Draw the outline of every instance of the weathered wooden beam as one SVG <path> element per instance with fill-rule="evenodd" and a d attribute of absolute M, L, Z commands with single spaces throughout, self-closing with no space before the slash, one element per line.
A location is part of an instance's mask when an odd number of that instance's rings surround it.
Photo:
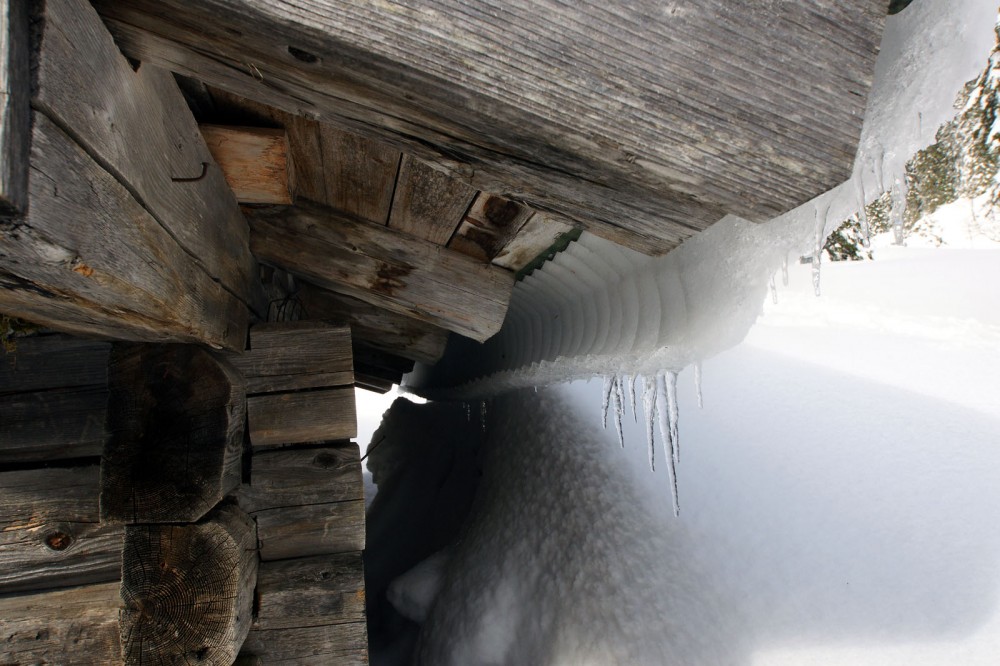
<path fill-rule="evenodd" d="M 493 259 L 492 263 L 516 272 L 521 270 L 541 254 L 553 246 L 562 236 L 573 231 L 573 227 L 546 214 L 536 213 L 527 221 L 514 238 L 503 247 Z"/>
<path fill-rule="evenodd" d="M 408 155 L 404 155 L 399 170 L 388 226 L 439 245 L 446 245 L 456 231 L 476 194 L 475 190 L 463 182 Z"/>
<path fill-rule="evenodd" d="M 96 3 L 126 54 L 189 74 L 236 93 L 382 139 L 451 171 L 477 190 L 502 193 L 539 209 L 560 213 L 596 232 L 651 251 L 664 250 L 731 213 L 759 221 L 790 209 L 842 182 L 850 173 L 886 14 L 885 0 L 855 0 L 802 3 L 739 3 L 711 0 L 686 3 L 682 12 L 665 11 L 659 0 L 641 0 L 625 5 L 595 1 L 542 4 L 529 0 L 469 4 L 459 0 L 430 0 L 405 6 L 375 2 L 347 3 L 313 0 L 291 4 L 272 0 L 136 0 L 127 3 L 100 0 Z"/>
<path fill-rule="evenodd" d="M 375 306 L 358 299 L 347 296 L 301 281 L 296 296 L 301 305 L 303 317 L 309 320 L 320 320 L 350 324 L 353 341 L 416 361 L 432 364 L 442 357 L 447 343 L 448 331 L 415 318 Z"/>
<path fill-rule="evenodd" d="M 355 387 L 381 394 L 385 394 L 392 390 L 393 386 L 398 383 L 375 376 L 364 374 L 356 374 Z"/>
<path fill-rule="evenodd" d="M 236 127 L 213 125 L 200 125 L 202 135 L 215 161 L 221 169 L 238 202 L 256 204 L 288 204 L 293 202 L 292 168 L 287 133 L 281 129 L 250 127 Z"/>
<path fill-rule="evenodd" d="M 100 524 L 98 502 L 100 470 L 98 464 L 78 467 L 35 469 L 0 473 L 0 562 L 0 594 L 112 581 L 117 581 L 121 574 L 122 527 Z"/>
<path fill-rule="evenodd" d="M 312 627 L 271 630 L 252 630 L 248 636 L 243 649 L 249 654 L 263 657 L 263 663 L 287 666 L 309 664 L 336 664 L 340 666 L 367 666 L 369 662 L 367 628 L 364 622 L 356 622 Z"/>
<path fill-rule="evenodd" d="M 107 437 L 106 420 L 108 394 L 107 385 L 93 385 L 11 394 L 0 397 L 0 463 L 17 463 L 50 461 L 99 456 Z"/>
<path fill-rule="evenodd" d="M 0 596 L 0 643 L 3 663 L 16 665 L 39 664 L 79 664 L 83 666 L 112 666 L 123 663 L 118 620 L 120 602 L 119 583 L 114 582 L 24 595 Z"/>
<path fill-rule="evenodd" d="M 194 345 L 152 345 L 119 342 L 113 348 L 109 371 L 108 439 L 102 454 L 100 502 L 102 520 L 131 523 L 169 523 L 192 522 L 201 518 L 241 483 L 246 408 L 244 379 L 225 361 Z"/>
<path fill-rule="evenodd" d="M 531 209 L 516 202 L 498 196 L 480 192 L 465 218 L 448 244 L 449 248 L 482 261 L 492 261 L 505 246 L 509 245 L 533 213 Z"/>
<path fill-rule="evenodd" d="M 360 551 L 364 549 L 365 536 L 363 488 L 358 448 L 356 444 L 349 443 L 336 446 L 255 453 L 250 485 L 240 488 L 240 505 L 257 520 L 261 559 L 269 561 L 308 556 Z"/>
<path fill-rule="evenodd" d="M 193 663 L 230 666 L 234 662 L 251 624 L 253 600 L 258 564 L 254 522 L 233 503 L 224 503 L 199 523 L 192 525 L 135 525 L 126 527 L 121 587 L 122 611 L 119 621 L 126 664 Z"/>
<path fill-rule="evenodd" d="M 277 393 L 252 396 L 247 399 L 248 422 L 251 444 L 256 449 L 295 444 L 354 438 L 357 432 L 354 391 L 350 386 L 291 393 Z"/>
<path fill-rule="evenodd" d="M 46 389 L 74 387 L 107 384 L 107 365 L 110 349 L 110 343 L 55 334 L 33 336 L 19 339 L 15 351 L 0 356 L 0 394 L 17 393 Z"/>
<path fill-rule="evenodd" d="M 45 3 L 38 66 L 38 88 L 31 105 L 72 137 L 99 165 L 118 180 L 207 277 L 220 283 L 233 297 L 259 310 L 262 304 L 255 263 L 249 252 L 247 226 L 220 170 L 215 165 L 193 117 L 170 72 L 145 65 L 134 70 L 123 56 L 87 0 L 55 0 Z M 149 259 L 167 261 L 155 253 L 155 245 Z M 57 185 L 62 185 L 58 174 L 49 173 Z"/>
<path fill-rule="evenodd" d="M 300 205 L 293 208 L 264 209 L 247 211 L 251 227 L 251 249 L 260 260 L 277 265 L 317 284 L 376 305 L 482 341 L 492 336 L 502 325 L 514 283 L 513 274 L 420 239 L 370 223 L 346 217 L 326 208 Z"/>
<path fill-rule="evenodd" d="M 354 381 L 352 360 L 351 331 L 349 327 L 309 321 L 258 324 L 251 328 L 249 349 L 244 353 L 230 357 L 231 362 L 247 379 L 247 394 L 255 394 L 350 385 Z"/>
<path fill-rule="evenodd" d="M 29 65 L 31 57 L 29 40 L 29 3 L 22 0 L 0 0 L 0 217 L 23 214 L 27 207 L 28 158 L 30 143 L 30 78 Z"/>

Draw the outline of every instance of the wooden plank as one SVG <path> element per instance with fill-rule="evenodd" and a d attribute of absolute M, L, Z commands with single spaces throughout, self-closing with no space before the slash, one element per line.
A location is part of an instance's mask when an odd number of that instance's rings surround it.
<path fill-rule="evenodd" d="M 385 394 L 392 390 L 395 383 L 390 380 L 386 380 L 381 378 L 363 374 L 356 374 L 355 387 L 380 394 Z"/>
<path fill-rule="evenodd" d="M 0 310 L 55 329 L 87 336 L 154 341 L 188 341 L 236 350 L 244 348 L 249 314 L 245 305 L 204 273 L 120 183 L 42 114 L 35 114 L 32 146 L 29 213 L 21 224 L 0 229 Z"/>
<path fill-rule="evenodd" d="M 267 562 L 260 565 L 257 590 L 260 608 L 252 628 L 265 630 L 274 629 L 289 629 L 365 621 L 365 589 L 362 556 L 360 552 Z"/>
<path fill-rule="evenodd" d="M 449 248 L 483 261 L 491 261 L 506 246 L 511 242 L 533 213 L 532 209 L 499 196 L 479 192 L 471 208 L 452 239 L 448 243 Z"/>
<path fill-rule="evenodd" d="M 365 508 L 363 499 L 299 506 L 291 506 L 258 511 L 252 514 L 257 522 L 261 560 L 266 561 L 358 551 L 363 550 L 365 545 Z"/>
<path fill-rule="evenodd" d="M 108 438 L 102 453 L 100 500 L 102 521 L 133 523 L 177 523 L 198 521 L 241 483 L 246 404 L 244 379 L 229 363 L 194 345 L 150 345 L 118 342 L 113 348 L 109 369 Z"/>
<path fill-rule="evenodd" d="M 20 0 L 0 0 L 0 216 L 18 215 L 26 211 L 28 199 L 27 187 L 30 138 L 30 89 L 31 85 L 29 67 L 31 56 L 30 50 L 28 4 Z"/>
<path fill-rule="evenodd" d="M 394 232 L 381 226 L 346 217 L 320 206 L 301 206 L 248 211 L 251 225 L 251 248 L 260 260 L 277 265 L 312 282 L 389 310 L 410 316 L 481 341 L 490 338 L 502 325 L 513 286 L 513 274 L 406 234 Z"/>
<path fill-rule="evenodd" d="M 461 222 L 475 195 L 475 190 L 463 182 L 408 155 L 404 155 L 401 162 L 389 220 L 390 227 L 429 241 L 437 245 L 446 245 Z"/>
<path fill-rule="evenodd" d="M 0 643 L 3 647 L 2 663 L 15 665 L 42 664 L 78 664 L 82 666 L 111 666 L 122 663 L 118 617 L 120 601 L 119 583 L 115 582 L 24 595 L 0 596 Z"/>
<path fill-rule="evenodd" d="M 100 470 L 98 464 L 80 467 L 35 469 L 0 473 L 0 560 L 4 563 L 0 570 L 0 594 L 112 581 L 117 581 L 121 574 L 122 527 L 100 524 L 98 502 Z"/>
<path fill-rule="evenodd" d="M 208 148 L 224 175 L 238 202 L 254 204 L 292 204 L 292 168 L 287 133 L 281 129 L 211 125 L 201 125 L 200 130 Z"/>
<path fill-rule="evenodd" d="M 333 387 L 352 384 L 354 380 L 350 328 L 318 322 L 300 322 L 261 323 L 250 329 L 250 347 L 245 353 L 231 357 L 231 363 L 246 377 L 248 394 L 255 394 L 311 388 Z"/>
<path fill-rule="evenodd" d="M 121 586 L 122 609 L 120 623 L 125 664 L 163 664 L 196 663 L 214 666 L 232 666 L 251 625 L 253 599 L 258 566 L 255 523 L 233 503 L 225 503 L 195 525 L 133 525 L 126 527 Z"/>
<path fill-rule="evenodd" d="M 432 364 L 442 357 L 447 343 L 448 331 L 414 318 L 375 306 L 358 299 L 347 296 L 304 282 L 300 282 L 296 298 L 300 301 L 305 319 L 345 323 L 350 325 L 353 339 L 373 348 L 389 352 L 415 361 Z"/>
<path fill-rule="evenodd" d="M 241 487 L 239 496 L 241 505 L 250 513 L 271 509 L 302 505 L 327 503 L 351 500 L 364 500 L 363 485 L 358 444 L 345 443 L 340 445 L 256 452 L 253 459 L 251 483 Z"/>
<path fill-rule="evenodd" d="M 327 192 L 324 203 L 348 214 L 373 223 L 386 225 L 393 203 L 393 195 L 401 162 L 400 151 L 377 141 L 346 132 L 328 125 L 320 124 L 320 135 Z"/>
<path fill-rule="evenodd" d="M 247 401 L 250 437 L 253 448 L 354 438 L 357 433 L 354 393 L 352 388 L 341 388 L 291 393 L 280 393 L 251 396 Z"/>
<path fill-rule="evenodd" d="M 198 77 L 214 85 L 377 138 L 450 171 L 476 189 L 508 195 L 539 210 L 555 211 L 596 232 L 651 251 L 663 251 L 732 212 L 759 221 L 791 209 L 849 177 L 886 15 L 885 0 L 825 0 L 807 3 L 734 3 L 723 0 L 698 0 L 686 3 L 682 12 L 664 12 L 660 0 L 640 0 L 623 5 L 592 0 L 570 3 L 505 2 L 502 6 L 458 0 L 429 0 L 409 5 L 305 0 L 291 4 L 274 0 L 136 0 L 126 3 L 98 0 L 97 4 L 126 54 Z"/>
<path fill-rule="evenodd" d="M 365 622 L 354 622 L 296 629 L 281 629 L 275 630 L 251 629 L 243 649 L 247 655 L 261 656 L 266 664 L 294 666 L 326 666 L 330 664 L 341 666 L 366 666 L 368 662 L 368 641 L 367 628 Z"/>
<path fill-rule="evenodd" d="M 106 420 L 108 393 L 106 385 L 95 385 L 0 396 L 0 459 L 0 464 L 50 461 L 99 456 L 107 437 Z"/>
<path fill-rule="evenodd" d="M 529 264 L 537 257 L 555 244 L 561 236 L 574 230 L 571 226 L 549 215 L 537 213 L 524 224 L 517 234 L 493 259 L 493 264 L 517 272 Z"/>
<path fill-rule="evenodd" d="M 36 109 L 68 132 L 79 145 L 123 185 L 208 277 L 219 281 L 230 293 L 259 311 L 262 305 L 255 263 L 249 252 L 247 226 L 220 170 L 212 165 L 212 156 L 170 72 L 146 65 L 134 70 L 120 52 L 98 16 L 86 0 L 59 0 L 46 4 L 39 57 L 37 94 L 32 102 Z"/>
<path fill-rule="evenodd" d="M 34 391 L 44 389 L 74 387 L 105 384 L 107 380 L 107 366 L 110 343 L 88 340 L 62 335 L 40 335 L 19 339 L 15 351 L 0 357 L 0 394 Z"/>

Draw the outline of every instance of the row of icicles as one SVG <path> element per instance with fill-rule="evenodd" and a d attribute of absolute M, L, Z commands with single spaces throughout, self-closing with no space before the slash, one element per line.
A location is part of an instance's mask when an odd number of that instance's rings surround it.
<path fill-rule="evenodd" d="M 624 447 L 623 421 L 625 414 L 625 396 L 626 392 L 634 421 L 638 423 L 638 413 L 636 393 L 636 382 L 642 380 L 642 404 L 645 420 L 645 428 L 650 470 L 655 471 L 656 462 L 654 432 L 658 424 L 666 462 L 668 477 L 671 488 L 674 516 L 680 515 L 677 469 L 680 462 L 679 415 L 677 396 L 677 372 L 662 369 L 654 375 L 626 375 L 605 377 L 602 395 L 602 425 L 607 428 L 609 413 L 613 405 L 614 422 L 620 446 Z M 699 409 L 703 406 L 700 364 L 695 364 L 695 383 Z"/>

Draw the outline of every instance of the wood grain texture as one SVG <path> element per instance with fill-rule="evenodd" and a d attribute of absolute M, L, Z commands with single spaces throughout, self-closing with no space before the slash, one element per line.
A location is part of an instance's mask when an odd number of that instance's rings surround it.
<path fill-rule="evenodd" d="M 252 514 L 257 522 L 261 560 L 266 561 L 360 551 L 365 547 L 365 514 L 364 499 L 355 500 L 299 506 L 289 506 L 258 511 Z"/>
<path fill-rule="evenodd" d="M 30 142 L 30 104 L 31 85 L 29 68 L 30 58 L 28 3 L 21 0 L 0 0 L 0 216 L 23 214 L 26 210 L 28 201 L 27 185 L 28 179 L 28 161 Z"/>
<path fill-rule="evenodd" d="M 623 4 L 594 1 L 560 3 L 429 0 L 420 3 L 248 0 L 211 0 L 195 4 L 177 0 L 97 1 L 124 52 L 296 113 L 302 113 L 390 143 L 451 172 L 478 190 L 500 193 L 539 209 L 559 213 L 602 235 L 619 235 L 622 242 L 660 252 L 732 212 L 759 221 L 790 209 L 842 182 L 850 173 L 886 14 L 883 0 L 821 0 L 805 3 L 698 1 L 675 6 L 651 0 Z"/>
<path fill-rule="evenodd" d="M 476 193 L 474 189 L 444 172 L 435 169 L 408 155 L 404 155 L 401 162 L 389 222 L 390 227 L 429 241 L 437 245 L 446 245 L 460 224 Z"/>
<path fill-rule="evenodd" d="M 69 134 L 88 154 L 117 179 L 196 264 L 198 271 L 217 281 L 234 296 L 261 312 L 260 294 L 255 265 L 249 251 L 247 226 L 219 168 L 212 166 L 212 157 L 170 72 L 145 65 L 134 71 L 117 47 L 91 5 L 84 0 L 57 0 L 46 4 L 38 67 L 38 91 L 31 104 Z M 201 175 L 204 163 L 210 164 L 201 179 L 190 180 Z"/>
<path fill-rule="evenodd" d="M 233 503 L 224 503 L 196 525 L 135 525 L 126 527 L 121 587 L 122 610 L 120 620 L 123 652 L 126 664 L 167 664 L 196 663 L 217 666 L 232 666 L 251 624 L 253 596 L 258 566 L 255 523 Z"/>
<path fill-rule="evenodd" d="M 294 444 L 353 438 L 357 433 L 357 425 L 353 387 L 340 388 L 290 393 L 279 393 L 250 396 L 247 401 L 247 407 L 251 444 L 256 449 Z"/>
<path fill-rule="evenodd" d="M 119 580 L 121 573 L 122 527 L 100 524 L 98 502 L 100 469 L 96 464 L 82 467 L 51 468 L 0 473 L 0 562 L 0 594 Z"/>
<path fill-rule="evenodd" d="M 363 499 L 363 484 L 358 444 L 345 443 L 339 445 L 258 452 L 254 454 L 250 484 L 242 486 L 239 493 L 240 503 L 248 512 L 252 513 L 275 508 Z"/>
<path fill-rule="evenodd" d="M 111 345 L 106 342 L 88 340 L 55 334 L 28 337 L 18 340 L 16 351 L 0 355 L 0 395 L 45 389 L 107 384 L 107 364 Z"/>
<path fill-rule="evenodd" d="M 45 664 L 71 664 L 83 666 L 113 666 L 122 664 L 118 619 L 120 602 L 119 583 L 115 582 L 22 595 L 0 596 L 0 643 L 3 647 L 2 659 L 4 664 L 26 665 Z"/>
<path fill-rule="evenodd" d="M 242 354 L 231 356 L 231 363 L 246 377 L 248 394 L 255 394 L 349 385 L 354 383 L 350 327 L 318 322 L 299 322 L 263 323 L 252 327 L 250 333 L 250 348 Z"/>
<path fill-rule="evenodd" d="M 320 124 L 320 135 L 327 192 L 324 203 L 348 214 L 373 223 L 384 224 L 389 220 L 401 159 L 400 151 L 377 141 L 346 132 L 326 124 Z"/>
<path fill-rule="evenodd" d="M 375 306 L 358 299 L 347 296 L 304 282 L 300 282 L 297 295 L 306 319 L 345 323 L 349 325 L 355 342 L 416 361 L 432 364 L 442 357 L 447 343 L 448 331 L 414 318 Z"/>
<path fill-rule="evenodd" d="M 259 611 L 252 629 L 289 629 L 365 621 L 365 592 L 362 553 L 355 552 L 262 563 L 260 567 L 258 581 Z"/>
<path fill-rule="evenodd" d="M 107 385 L 94 385 L 23 393 L 0 396 L 0 463 L 18 463 L 52 461 L 95 456 L 100 455 L 107 437 L 106 420 L 108 394 Z"/>
<path fill-rule="evenodd" d="M 571 226 L 546 214 L 536 213 L 524 225 L 515 237 L 503 247 L 493 259 L 492 263 L 516 272 L 528 265 L 543 252 L 547 250 L 563 235 L 573 230 Z"/>
<path fill-rule="evenodd" d="M 100 502 L 102 521 L 132 523 L 182 523 L 198 521 L 241 483 L 246 407 L 244 379 L 229 363 L 194 345 L 150 345 L 120 342 L 113 347 L 109 370 L 108 439 L 102 452 Z"/>
<path fill-rule="evenodd" d="M 480 192 L 477 196 L 465 218 L 448 244 L 449 248 L 482 261 L 490 261 L 517 236 L 519 232 L 533 213 L 530 208 L 498 196 Z"/>
<path fill-rule="evenodd" d="M 430 242 L 359 220 L 345 217 L 325 207 L 301 206 L 249 211 L 252 251 L 261 261 L 274 264 L 319 285 L 392 311 L 407 315 L 480 341 L 490 338 L 502 325 L 513 286 L 513 274 L 438 246 Z"/>
<path fill-rule="evenodd" d="M 292 167 L 287 135 L 283 129 L 210 125 L 201 125 L 200 130 L 212 157 L 221 169 L 228 184 L 238 202 L 254 204 L 288 204 L 293 202 Z"/>
<path fill-rule="evenodd" d="M 113 176 L 91 159 L 72 139 L 41 114 L 36 114 L 33 132 L 30 187 L 31 208 L 24 221 L 0 227 L 0 310 L 56 329 L 86 336 L 155 341 L 189 341 L 235 350 L 244 348 L 249 314 L 244 304 L 209 277 Z"/>
<path fill-rule="evenodd" d="M 251 629 L 243 649 L 247 655 L 261 656 L 265 664 L 285 666 L 327 666 L 332 663 L 341 666 L 364 666 L 368 664 L 368 643 L 367 628 L 364 621 L 302 628 L 269 630 L 265 629 Z"/>

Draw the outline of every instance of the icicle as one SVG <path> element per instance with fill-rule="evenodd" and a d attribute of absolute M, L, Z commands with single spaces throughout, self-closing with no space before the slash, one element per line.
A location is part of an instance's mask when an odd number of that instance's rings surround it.
<path fill-rule="evenodd" d="M 695 388 L 697 396 L 697 402 L 699 409 L 703 408 L 702 378 L 702 367 L 700 362 L 696 362 L 694 368 L 694 376 Z"/>
<path fill-rule="evenodd" d="M 651 470 L 655 471 L 655 459 L 654 436 L 653 428 L 656 415 L 656 388 L 655 377 L 644 377 L 643 405 L 646 422 L 646 436 L 650 466 Z"/>
<path fill-rule="evenodd" d="M 480 415 L 482 431 L 485 435 L 486 432 L 487 418 L 487 408 L 485 400 L 480 401 Z"/>
<path fill-rule="evenodd" d="M 875 173 L 877 186 L 879 195 L 880 197 L 886 190 L 884 183 L 884 148 L 879 144 L 877 153 L 873 165 L 873 172 Z"/>
<path fill-rule="evenodd" d="M 822 217 L 818 207 L 816 209 L 816 222 L 815 247 L 812 262 L 812 279 L 815 295 L 820 297 L 820 269 L 821 259 L 825 237 L 825 229 L 829 208 L 827 207 L 822 215 Z"/>
<path fill-rule="evenodd" d="M 602 425 L 605 430 L 607 427 L 607 421 L 610 402 L 614 386 L 615 378 L 609 375 L 604 377 L 602 393 Z"/>
<path fill-rule="evenodd" d="M 782 260 L 782 265 L 781 269 L 783 286 L 788 287 L 789 282 L 788 259 L 787 252 Z"/>
<path fill-rule="evenodd" d="M 679 449 L 676 406 L 676 372 L 662 371 L 656 375 L 656 405 L 661 437 L 668 465 L 668 480 L 671 485 L 674 512 L 675 516 L 679 514 L 679 503 L 676 467 L 679 461 Z"/>
<path fill-rule="evenodd" d="M 471 422 L 471 407 L 470 403 L 466 402 L 464 403 L 467 422 Z"/>
<path fill-rule="evenodd" d="M 615 379 L 614 389 L 615 389 L 614 397 L 615 407 L 615 424 L 620 446 L 624 449 L 623 417 L 624 415 L 624 399 L 622 386 L 622 382 L 625 377 Z"/>
<path fill-rule="evenodd" d="M 778 303 L 778 299 L 775 278 L 773 273 L 769 281 L 769 289 L 772 299 L 772 303 L 776 305 Z"/>
<path fill-rule="evenodd" d="M 629 394 L 629 399 L 632 413 L 633 413 L 634 420 L 637 424 L 637 414 L 635 384 L 638 376 L 626 375 L 625 378 L 628 386 Z"/>
<path fill-rule="evenodd" d="M 866 248 L 870 247 L 870 235 L 871 231 L 866 208 L 866 197 L 863 180 L 863 175 L 860 170 L 855 180 L 855 185 L 857 204 L 859 208 L 858 217 L 861 230 L 861 238 L 862 246 Z"/>
<path fill-rule="evenodd" d="M 890 213 L 892 222 L 894 238 L 894 243 L 901 246 L 905 244 L 905 237 L 904 218 L 906 203 L 906 190 L 905 183 L 901 183 L 897 177 L 894 183 L 891 200 L 891 209 Z"/>

